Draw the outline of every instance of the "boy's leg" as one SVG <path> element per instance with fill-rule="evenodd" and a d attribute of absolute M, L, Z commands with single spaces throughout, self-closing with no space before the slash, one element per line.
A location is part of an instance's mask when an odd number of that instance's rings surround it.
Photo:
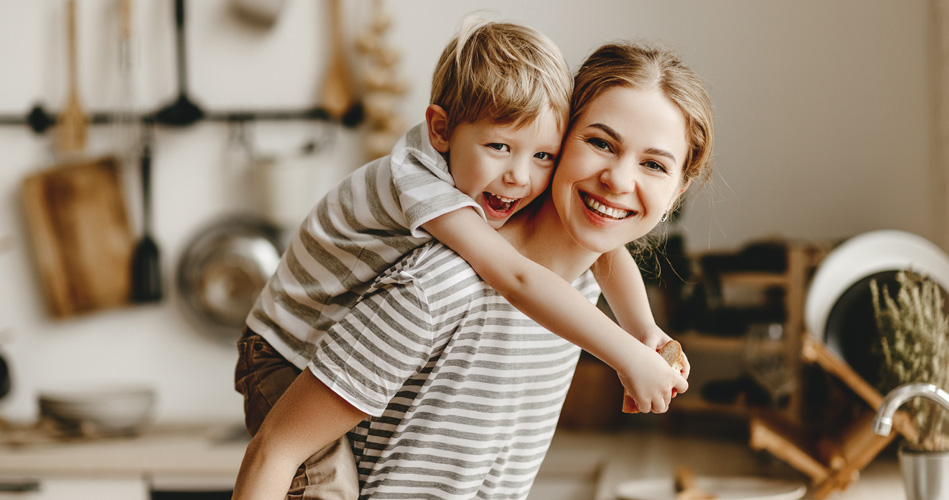
<path fill-rule="evenodd" d="M 244 396 L 245 425 L 251 436 L 255 434 L 275 403 L 299 374 L 300 370 L 286 360 L 262 337 L 248 329 L 238 342 L 239 357 L 235 370 L 235 389 Z M 288 498 L 296 500 L 354 500 L 358 498 L 358 476 L 355 465 L 355 461 L 348 439 L 344 436 L 309 457 L 299 468 L 288 493 Z"/>

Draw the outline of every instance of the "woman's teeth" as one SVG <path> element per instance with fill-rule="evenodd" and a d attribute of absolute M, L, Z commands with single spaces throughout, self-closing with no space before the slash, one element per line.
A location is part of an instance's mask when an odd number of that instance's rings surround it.
<path fill-rule="evenodd" d="M 604 216 L 618 220 L 624 219 L 630 215 L 632 211 L 609 207 L 600 203 L 589 196 L 584 195 L 582 198 L 586 206 L 592 210 Z"/>
<path fill-rule="evenodd" d="M 502 212 L 511 210 L 514 203 L 518 201 L 518 199 L 513 199 L 499 196 L 492 193 L 484 192 L 483 195 L 488 206 L 497 211 L 501 211 Z"/>

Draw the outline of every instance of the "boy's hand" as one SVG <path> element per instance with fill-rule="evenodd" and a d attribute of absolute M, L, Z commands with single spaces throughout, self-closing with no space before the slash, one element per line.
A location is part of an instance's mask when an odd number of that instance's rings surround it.
<path fill-rule="evenodd" d="M 672 398 L 678 393 L 682 393 L 688 391 L 688 383 L 683 374 L 671 368 L 667 362 L 652 348 L 641 348 L 626 356 L 627 364 L 617 372 L 627 394 L 633 399 L 641 412 L 646 413 L 663 413 L 667 411 Z"/>

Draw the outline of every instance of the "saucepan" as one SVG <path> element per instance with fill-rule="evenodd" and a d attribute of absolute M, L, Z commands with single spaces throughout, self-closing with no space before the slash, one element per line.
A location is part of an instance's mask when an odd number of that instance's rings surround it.
<path fill-rule="evenodd" d="M 875 279 L 880 288 L 886 286 L 892 295 L 900 287 L 895 278 L 898 272 L 906 270 L 926 276 L 935 281 L 944 291 L 949 290 L 949 257 L 938 247 L 924 238 L 908 232 L 892 230 L 883 230 L 865 233 L 849 239 L 830 252 L 817 269 L 808 291 L 805 307 L 805 321 L 810 333 L 823 341 L 867 381 L 874 385 L 880 378 L 880 361 L 873 348 L 880 341 L 875 321 L 870 285 Z"/>
<path fill-rule="evenodd" d="M 202 331 L 222 340 L 234 340 L 240 336 L 246 317 L 266 282 L 276 269 L 283 252 L 279 229 L 270 223 L 257 217 L 240 215 L 215 219 L 195 232 L 196 236 L 187 244 L 178 264 L 176 278 L 180 301 L 186 316 L 196 324 Z"/>

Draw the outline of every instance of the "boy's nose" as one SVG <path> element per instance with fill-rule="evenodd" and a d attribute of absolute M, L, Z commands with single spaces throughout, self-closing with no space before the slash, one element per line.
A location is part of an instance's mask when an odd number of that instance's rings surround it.
<path fill-rule="evenodd" d="M 505 173 L 503 177 L 504 182 L 509 185 L 520 186 L 528 184 L 530 179 L 530 167 L 528 162 L 524 161 L 515 161 Z"/>

